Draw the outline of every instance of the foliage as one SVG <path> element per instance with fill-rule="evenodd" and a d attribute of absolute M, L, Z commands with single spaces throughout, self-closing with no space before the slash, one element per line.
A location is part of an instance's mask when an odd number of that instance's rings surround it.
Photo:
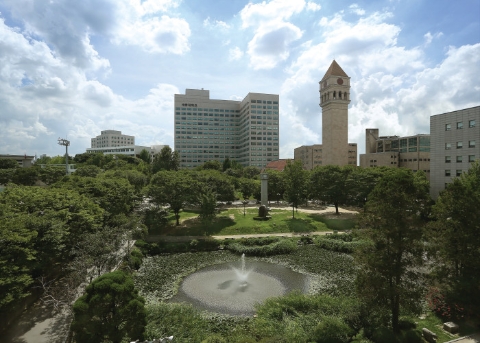
<path fill-rule="evenodd" d="M 166 209 L 160 206 L 152 204 L 142 210 L 143 216 L 143 223 L 145 224 L 149 231 L 158 231 L 165 226 L 166 223 L 168 222 L 167 217 L 169 213 Z"/>
<path fill-rule="evenodd" d="M 283 172 L 276 170 L 269 170 L 264 171 L 268 174 L 268 200 L 280 201 L 284 197 L 285 189 L 285 185 L 284 181 Z"/>
<path fill-rule="evenodd" d="M 202 171 L 193 172 L 190 174 L 193 178 L 199 182 L 202 188 L 201 192 L 206 192 L 211 191 L 216 195 L 216 200 L 221 201 L 231 201 L 235 200 L 235 190 L 234 186 L 229 177 L 222 173 L 216 170 L 200 170 Z"/>
<path fill-rule="evenodd" d="M 0 169 L 14 169 L 19 168 L 19 166 L 16 160 L 12 159 L 2 158 L 0 158 Z"/>
<path fill-rule="evenodd" d="M 480 202 L 480 162 L 473 163 L 467 173 L 463 173 L 460 177 L 454 179 L 452 183 L 441 193 L 433 207 L 433 221 L 429 223 L 428 230 L 429 253 L 435 262 L 434 269 L 434 277 L 443 290 L 446 296 L 446 302 L 453 308 L 455 303 L 465 308 L 472 313 L 480 313 L 480 268 L 480 234 L 480 212 L 477 207 Z"/>
<path fill-rule="evenodd" d="M 210 161 L 206 161 L 203 165 L 201 165 L 199 169 L 202 170 L 211 170 L 222 171 L 222 164 L 217 160 L 208 160 Z"/>
<path fill-rule="evenodd" d="M 71 327 L 74 333 L 75 341 L 79 343 L 86 342 L 102 342 L 106 339 L 116 342 L 120 342 L 123 338 L 127 337 L 130 339 L 142 339 L 146 320 L 146 312 L 144 306 L 145 301 L 138 293 L 134 286 L 132 278 L 127 274 L 121 271 L 117 271 L 105 274 L 93 281 L 86 289 L 85 294 L 76 301 L 73 307 L 74 317 Z"/>
<path fill-rule="evenodd" d="M 153 202 L 160 206 L 166 205 L 168 204 L 175 215 L 176 219 L 176 225 L 179 225 L 180 212 L 185 206 L 187 204 L 195 201 L 195 195 L 198 189 L 198 185 L 188 173 L 184 172 L 164 171 L 160 171 L 153 176 L 148 187 L 147 194 L 151 197 Z"/>
<path fill-rule="evenodd" d="M 178 152 L 172 150 L 169 146 L 166 146 L 161 149 L 160 153 L 155 154 L 152 163 L 152 171 L 154 174 L 160 171 L 174 171 L 178 170 L 180 162 Z"/>
<path fill-rule="evenodd" d="M 200 211 L 199 218 L 206 224 L 210 223 L 216 216 L 217 212 L 216 203 L 217 203 L 216 198 L 216 196 L 212 191 L 208 190 L 208 191 L 202 193 L 200 197 Z"/>
<path fill-rule="evenodd" d="M 142 149 L 142 150 L 139 155 L 139 158 L 145 162 L 147 163 L 151 163 L 152 157 L 151 159 L 151 154 L 146 149 Z"/>
<path fill-rule="evenodd" d="M 103 211 L 89 199 L 73 191 L 35 187 L 14 186 L 10 187 L 0 194 L 0 255 L 0 311 L 6 306 L 29 294 L 29 287 L 34 277 L 58 272 L 64 262 L 69 260 L 69 255 L 72 248 L 81 238 L 85 233 L 94 232 L 100 228 L 102 221 Z"/>
<path fill-rule="evenodd" d="M 83 177 L 95 177 L 101 173 L 102 171 L 100 168 L 94 165 L 83 165 L 76 168 L 75 175 Z"/>
<path fill-rule="evenodd" d="M 66 174 L 66 170 L 65 167 L 59 166 L 53 166 L 47 165 L 44 167 L 40 168 L 38 172 L 39 176 L 39 179 L 43 182 L 48 185 L 50 185 L 58 181 L 63 178 Z"/>
<path fill-rule="evenodd" d="M 249 199 L 254 193 L 259 184 L 254 180 L 247 178 L 240 178 L 239 181 L 239 191 L 241 192 L 243 200 L 244 199 Z"/>
<path fill-rule="evenodd" d="M 32 186 L 34 185 L 38 178 L 38 168 L 34 167 L 27 167 L 25 168 L 17 168 L 12 170 L 14 171 L 10 174 L 11 180 L 10 178 L 10 182 L 17 184 L 17 185 Z"/>
<path fill-rule="evenodd" d="M 344 234 L 338 235 L 334 235 L 324 236 L 320 236 L 315 240 L 315 244 L 320 247 L 324 249 L 345 253 L 353 253 L 357 249 L 362 246 L 369 243 L 361 240 L 352 240 L 351 235 Z"/>
<path fill-rule="evenodd" d="M 322 316 L 314 331 L 315 341 L 319 343 L 346 343 L 350 342 L 352 336 L 355 334 L 355 330 L 352 328 L 343 320 L 337 316 L 329 315 L 331 316 Z"/>
<path fill-rule="evenodd" d="M 340 166 L 329 165 L 327 166 L 318 166 L 312 170 L 310 177 L 309 189 L 311 198 L 334 204 L 336 210 L 336 214 L 339 214 L 338 206 L 346 203 L 349 197 L 349 193 L 352 187 L 349 177 L 353 170 L 353 167 L 349 166 L 340 167 Z"/>
<path fill-rule="evenodd" d="M 308 173 L 304 170 L 300 161 L 290 162 L 289 160 L 283 172 L 284 173 L 285 191 L 284 196 L 286 201 L 287 201 L 292 205 L 293 213 L 293 218 L 295 218 L 295 213 L 294 209 L 297 208 L 301 204 L 306 202 L 307 198 L 307 177 Z"/>
<path fill-rule="evenodd" d="M 420 282 L 421 276 L 417 268 L 422 265 L 423 246 L 422 239 L 424 223 L 419 215 L 429 201 L 428 188 L 425 183 L 418 183 L 411 171 L 404 169 L 392 169 L 385 173 L 370 195 L 367 204 L 367 212 L 360 219 L 361 236 L 373 243 L 362 245 L 356 251 L 356 261 L 360 269 L 357 279 L 357 293 L 371 309 L 379 309 L 379 313 L 384 310 L 388 314 L 385 318 L 389 318 L 394 332 L 399 332 L 398 322 L 401 309 L 415 312 L 419 311 L 419 307 L 421 292 Z"/>
<path fill-rule="evenodd" d="M 243 169 L 243 176 L 247 178 L 256 179 L 260 174 L 260 170 L 258 167 L 252 166 L 248 166 L 244 168 Z"/>
<path fill-rule="evenodd" d="M 287 254 L 292 252 L 297 249 L 297 245 L 295 241 L 288 239 L 279 239 L 278 241 L 267 244 L 257 245 L 253 245 L 240 241 L 236 241 L 227 245 L 226 244 L 226 249 L 239 254 L 245 254 L 249 256 L 268 256 L 280 254 Z"/>

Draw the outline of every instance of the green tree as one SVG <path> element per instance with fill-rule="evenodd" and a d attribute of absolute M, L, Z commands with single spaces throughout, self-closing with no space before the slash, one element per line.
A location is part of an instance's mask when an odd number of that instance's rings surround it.
<path fill-rule="evenodd" d="M 307 199 L 307 184 L 308 172 L 304 170 L 300 161 L 296 161 L 292 162 L 288 161 L 286 166 L 283 172 L 285 185 L 285 190 L 284 194 L 285 200 L 291 204 L 292 208 L 293 218 L 295 218 L 295 210 L 300 204 L 304 203 Z"/>
<path fill-rule="evenodd" d="M 158 171 L 163 171 L 163 170 L 167 171 L 174 170 L 174 171 L 178 170 L 180 162 L 178 152 L 173 152 L 169 146 L 165 146 L 159 153 L 154 155 L 152 166 L 152 171 L 155 175 Z"/>
<path fill-rule="evenodd" d="M 98 167 L 94 165 L 84 165 L 76 168 L 75 174 L 76 176 L 87 177 L 95 177 L 101 173 L 102 172 L 101 168 Z"/>
<path fill-rule="evenodd" d="M 48 185 L 50 185 L 58 181 L 64 177 L 66 173 L 65 168 L 66 167 L 58 166 L 52 166 L 48 165 L 46 166 L 38 169 L 38 171 L 39 179 L 43 182 Z"/>
<path fill-rule="evenodd" d="M 12 174 L 11 175 L 11 182 L 12 182 L 18 185 L 30 186 L 34 185 L 38 178 L 38 168 L 32 167 L 28 167 L 26 168 L 18 168 L 14 169 Z"/>
<path fill-rule="evenodd" d="M 108 340 L 114 343 L 119 343 L 126 338 L 130 340 L 143 339 L 143 334 L 146 323 L 145 300 L 140 296 L 134 286 L 133 279 L 127 274 L 121 271 L 116 271 L 104 275 L 93 281 L 86 289 L 85 294 L 76 301 L 73 307 L 74 317 L 71 327 L 74 333 L 75 341 L 79 343 L 100 343 Z"/>
<path fill-rule="evenodd" d="M 200 170 L 213 170 L 222 171 L 222 165 L 219 161 L 215 160 L 210 160 L 206 162 L 201 166 Z"/>
<path fill-rule="evenodd" d="M 424 224 L 420 213 L 429 201 L 428 184 L 414 177 L 412 171 L 404 169 L 392 169 L 387 171 L 379 181 L 369 196 L 366 213 L 361 216 L 360 223 L 360 235 L 369 240 L 373 244 L 360 246 L 356 254 L 356 261 L 359 267 L 359 271 L 357 275 L 357 293 L 369 309 L 385 314 L 378 319 L 385 325 L 390 321 L 390 325 L 395 333 L 400 332 L 399 319 L 401 309 L 418 312 L 422 290 L 419 283 L 421 276 L 418 268 L 423 264 L 423 244 L 422 240 Z"/>
<path fill-rule="evenodd" d="M 147 163 L 151 163 L 151 159 L 152 160 L 150 152 L 145 149 L 144 149 L 140 152 L 139 157 L 140 159 Z"/>
<path fill-rule="evenodd" d="M 468 171 L 455 179 L 439 196 L 433 208 L 433 219 L 428 226 L 428 234 L 429 252 L 434 261 L 434 275 L 446 294 L 449 302 L 459 304 L 463 307 L 471 309 L 472 313 L 479 313 L 480 307 L 480 213 L 478 206 L 480 202 L 480 162 L 473 163 Z"/>
<path fill-rule="evenodd" d="M 338 216 L 339 212 L 338 209 L 339 205 L 345 204 L 349 197 L 351 189 L 353 188 L 351 182 L 349 182 L 349 176 L 353 169 L 349 166 L 342 167 L 333 165 L 326 166 L 318 166 L 311 171 L 310 176 L 310 184 L 309 189 L 311 198 L 335 204 L 336 213 Z"/>
<path fill-rule="evenodd" d="M 225 172 L 226 170 L 231 168 L 231 159 L 230 161 L 229 157 L 225 157 L 227 158 L 223 161 L 223 166 L 222 171 Z"/>
<path fill-rule="evenodd" d="M 243 176 L 247 178 L 251 178 L 253 179 L 257 178 L 260 174 L 260 169 L 257 167 L 253 166 L 249 166 L 244 168 L 243 169 Z"/>
<path fill-rule="evenodd" d="M 184 207 L 188 203 L 194 202 L 198 189 L 198 183 L 186 172 L 164 171 L 160 171 L 152 177 L 146 193 L 150 196 L 153 202 L 160 206 L 169 205 L 171 210 L 174 212 L 176 219 L 176 226 L 180 225 L 179 220 L 180 216 L 180 212 Z"/>
<path fill-rule="evenodd" d="M 249 199 L 254 193 L 256 189 L 257 184 L 256 186 L 255 180 L 250 179 L 246 178 L 241 178 L 239 181 L 239 191 L 241 192 L 243 200 Z"/>
<path fill-rule="evenodd" d="M 16 160 L 4 158 L 0 158 L 0 169 L 14 169 L 19 167 L 18 162 L 17 164 Z"/>
<path fill-rule="evenodd" d="M 283 174 L 284 173 L 277 170 L 265 170 L 268 175 L 268 198 L 272 200 L 279 201 L 284 197 L 285 189 L 285 187 Z"/>
<path fill-rule="evenodd" d="M 211 221 L 216 217 L 217 211 L 216 202 L 217 204 L 216 195 L 216 194 L 210 190 L 208 190 L 201 193 L 200 198 L 200 214 L 199 216 L 201 220 L 205 223 L 207 223 Z"/>
<path fill-rule="evenodd" d="M 193 171 L 191 175 L 208 189 L 214 192 L 218 201 L 235 201 L 235 188 L 233 183 L 230 178 L 221 172 L 217 170 L 212 170 L 208 169 L 205 170 L 194 172 Z"/>

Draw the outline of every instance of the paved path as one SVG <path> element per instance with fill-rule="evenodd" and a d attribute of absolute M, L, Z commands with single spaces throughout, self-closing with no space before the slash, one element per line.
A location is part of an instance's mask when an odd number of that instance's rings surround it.
<path fill-rule="evenodd" d="M 446 342 L 447 343 L 480 343 L 480 333 L 479 333 L 456 339 Z"/>

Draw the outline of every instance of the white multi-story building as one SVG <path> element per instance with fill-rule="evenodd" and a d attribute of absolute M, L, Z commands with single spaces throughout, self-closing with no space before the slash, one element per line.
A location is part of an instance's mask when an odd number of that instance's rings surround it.
<path fill-rule="evenodd" d="M 210 160 L 217 160 L 221 162 L 227 158 L 235 160 L 244 166 L 255 166 L 261 168 L 265 167 L 268 163 L 279 159 L 279 96 L 274 94 L 250 93 L 241 101 L 210 99 L 208 90 L 187 89 L 185 94 L 175 94 L 175 138 L 174 149 L 180 154 L 180 168 L 192 168 Z"/>
<path fill-rule="evenodd" d="M 105 130 L 101 131 L 101 135 L 94 137 L 96 138 L 91 138 L 91 148 L 119 147 L 130 146 L 135 146 L 135 136 L 123 135 L 121 131 L 111 130 Z"/>
<path fill-rule="evenodd" d="M 436 115 L 430 116 L 430 135 L 431 139 L 430 148 L 430 168 L 431 172 L 430 179 L 430 193 L 432 198 L 436 199 L 441 191 L 452 181 L 452 178 L 459 176 L 469 169 L 471 163 L 480 158 L 480 106 L 460 110 Z"/>

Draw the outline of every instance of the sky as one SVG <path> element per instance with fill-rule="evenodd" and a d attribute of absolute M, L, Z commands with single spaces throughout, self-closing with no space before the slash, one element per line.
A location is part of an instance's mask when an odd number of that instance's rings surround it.
<path fill-rule="evenodd" d="M 250 92 L 280 94 L 280 158 L 292 158 L 295 147 L 322 143 L 321 109 L 319 105 L 319 83 L 334 58 L 351 79 L 351 102 L 349 106 L 349 142 L 357 142 L 359 153 L 365 153 L 365 128 L 379 128 L 381 136 L 429 133 L 429 116 L 480 105 L 480 0 L 368 0 L 362 1 L 328 0 L 88 0 L 0 0 L 0 154 L 63 155 L 66 149 L 56 143 L 59 137 L 70 140 L 69 155 L 84 153 L 90 146 L 90 139 L 109 129 L 135 136 L 137 145 L 174 144 L 174 94 L 183 94 L 187 88 L 210 90 L 211 99 L 241 100 Z"/>

